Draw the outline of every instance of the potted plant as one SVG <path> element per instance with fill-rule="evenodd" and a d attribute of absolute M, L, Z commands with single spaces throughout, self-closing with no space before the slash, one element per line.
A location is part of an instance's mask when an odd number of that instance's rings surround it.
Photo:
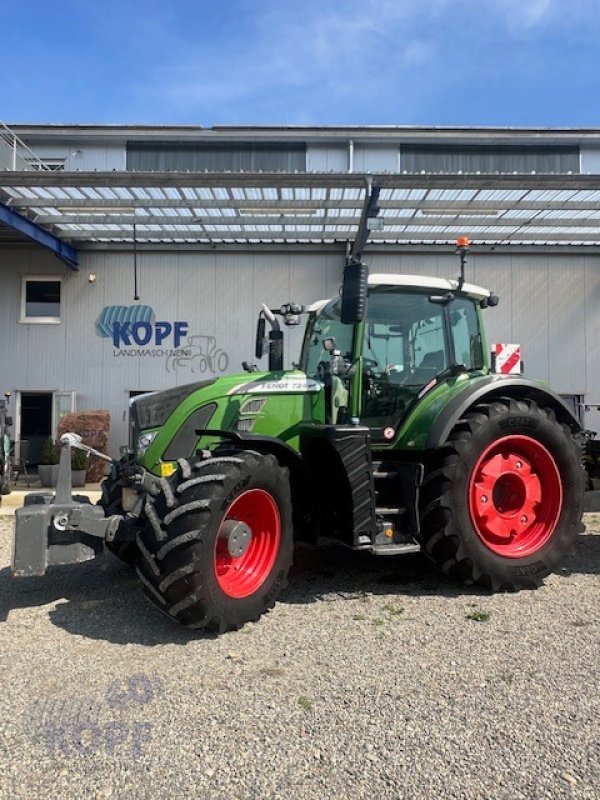
<path fill-rule="evenodd" d="M 48 437 L 44 443 L 41 454 L 38 469 L 38 473 L 43 487 L 55 487 L 58 475 L 59 452 L 51 437 Z"/>
<path fill-rule="evenodd" d="M 86 453 L 80 450 L 73 448 L 71 457 L 72 483 L 73 487 L 84 487 L 85 483 L 87 466 L 87 457 Z"/>

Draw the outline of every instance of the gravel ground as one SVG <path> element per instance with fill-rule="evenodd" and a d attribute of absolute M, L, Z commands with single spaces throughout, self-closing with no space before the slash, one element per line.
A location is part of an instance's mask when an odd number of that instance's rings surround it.
<path fill-rule="evenodd" d="M 14 580 L 9 573 L 11 519 L 0 518 L 0 661 L 3 689 L 0 701 L 0 797 L 12 798 L 238 798 L 495 798 L 600 798 L 600 704 L 598 682 L 600 659 L 600 518 L 595 516 L 559 575 L 551 576 L 541 590 L 494 596 L 453 585 L 433 572 L 419 555 L 394 561 L 331 549 L 298 549 L 290 586 L 274 610 L 256 624 L 219 638 L 191 635 L 170 624 L 141 597 L 135 576 L 110 555 L 88 564 L 53 569 L 45 578 Z"/>

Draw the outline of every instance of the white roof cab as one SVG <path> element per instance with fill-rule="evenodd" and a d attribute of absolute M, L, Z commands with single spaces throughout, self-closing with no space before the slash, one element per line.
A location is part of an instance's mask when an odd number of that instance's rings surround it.
<path fill-rule="evenodd" d="M 459 282 L 457 279 L 449 279 L 417 275 L 393 274 L 386 274 L 377 273 L 368 276 L 368 287 L 387 286 L 394 286 L 439 291 L 457 291 Z M 479 300 L 490 297 L 491 292 L 484 288 L 465 282 L 460 290 L 475 300 Z M 319 311 L 334 298 L 320 300 L 307 307 L 308 311 Z"/>
<path fill-rule="evenodd" d="M 456 291 L 459 287 L 459 281 L 455 279 L 447 279 L 434 277 L 415 275 L 393 274 L 373 274 L 368 277 L 368 287 L 383 286 L 396 286 L 410 288 L 419 288 L 446 291 Z M 490 296 L 491 292 L 481 287 L 465 282 L 462 287 L 461 291 L 475 299 L 481 300 Z"/>

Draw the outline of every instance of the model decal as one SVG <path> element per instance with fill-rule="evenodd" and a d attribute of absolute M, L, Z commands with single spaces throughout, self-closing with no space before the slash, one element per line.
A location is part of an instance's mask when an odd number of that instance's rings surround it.
<path fill-rule="evenodd" d="M 287 393 L 297 392 L 300 393 L 308 393 L 319 392 L 323 386 L 320 382 L 310 378 L 288 376 L 280 379 L 270 380 L 253 381 L 238 385 L 228 392 L 229 395 L 236 394 L 264 394 Z"/>

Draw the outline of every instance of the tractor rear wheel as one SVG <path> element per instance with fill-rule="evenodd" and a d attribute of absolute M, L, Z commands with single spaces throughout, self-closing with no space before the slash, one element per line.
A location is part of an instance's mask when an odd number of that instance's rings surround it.
<path fill-rule="evenodd" d="M 582 530 L 581 519 L 583 508 L 583 474 L 580 449 L 567 426 L 558 422 L 552 409 L 539 407 L 531 400 L 500 398 L 473 407 L 456 425 L 439 460 L 428 470 L 421 493 L 421 538 L 424 552 L 442 571 L 468 584 L 479 584 L 494 590 L 515 590 L 539 585 L 545 576 L 555 569 L 573 546 L 577 534 Z"/>
<path fill-rule="evenodd" d="M 162 491 L 145 505 L 147 524 L 137 539 L 140 556 L 137 568 L 146 596 L 162 611 L 188 628 L 222 632 L 238 628 L 246 622 L 256 620 L 273 606 L 280 591 L 285 587 L 293 553 L 293 537 L 289 475 L 273 455 L 240 450 L 215 453 L 212 457 L 192 462 L 180 459 L 178 471 L 162 485 Z"/>

